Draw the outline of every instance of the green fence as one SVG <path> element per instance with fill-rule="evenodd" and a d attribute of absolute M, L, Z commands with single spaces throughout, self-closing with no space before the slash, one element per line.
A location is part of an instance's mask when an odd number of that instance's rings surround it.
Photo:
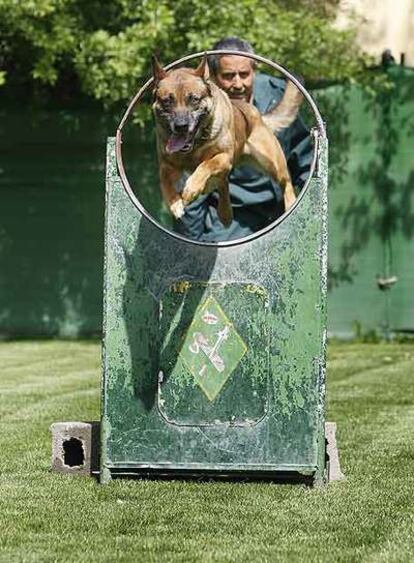
<path fill-rule="evenodd" d="M 414 300 L 412 295 L 414 277 L 414 70 L 395 66 L 388 70 L 390 85 L 386 92 L 373 96 L 358 88 L 333 87 L 317 94 L 327 120 L 331 152 L 330 158 L 329 277 L 329 329 L 331 334 L 341 337 L 347 337 L 375 332 L 386 336 L 392 331 L 414 331 Z"/>
<path fill-rule="evenodd" d="M 99 334 L 101 325 L 104 194 L 104 161 L 106 137 L 114 134 L 117 121 L 95 110 L 34 112 L 30 109 L 3 107 L 0 111 L 0 185 L 2 198 L 0 213 L 0 333 L 6 337 L 21 336 L 74 336 Z M 342 337 L 375 332 L 414 330 L 414 304 L 411 294 L 414 283 L 414 122 L 414 71 L 395 67 L 388 72 L 393 86 L 386 95 L 371 97 L 357 87 L 334 86 L 315 93 L 327 122 L 331 153 L 330 157 L 329 208 L 330 244 L 329 248 L 330 284 L 328 315 L 330 333 Z M 142 198 L 155 208 L 159 205 L 153 133 L 150 129 L 132 145 L 127 155 L 131 176 L 136 175 L 144 189 Z M 377 283 L 395 278 L 399 280 L 387 290 L 380 290 Z"/>

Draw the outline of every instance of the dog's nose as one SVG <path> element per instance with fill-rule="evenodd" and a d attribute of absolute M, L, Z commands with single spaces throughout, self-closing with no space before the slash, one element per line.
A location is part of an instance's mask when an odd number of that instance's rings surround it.
<path fill-rule="evenodd" d="M 182 114 L 178 113 L 175 117 L 174 122 L 174 133 L 179 134 L 184 134 L 188 132 L 189 128 L 189 118 L 187 114 Z"/>
<path fill-rule="evenodd" d="M 188 133 L 189 125 L 188 121 L 180 120 L 181 121 L 177 121 L 174 123 L 174 127 L 175 133 L 180 134 Z"/>

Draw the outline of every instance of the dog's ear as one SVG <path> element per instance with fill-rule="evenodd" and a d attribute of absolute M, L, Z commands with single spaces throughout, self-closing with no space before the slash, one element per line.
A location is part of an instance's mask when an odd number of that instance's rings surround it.
<path fill-rule="evenodd" d="M 153 54 L 152 57 L 152 66 L 153 74 L 155 85 L 157 85 L 161 80 L 165 78 L 167 74 L 165 70 L 161 65 L 158 60 L 155 54 Z"/>
<path fill-rule="evenodd" d="M 204 55 L 200 63 L 196 69 L 195 68 L 195 72 L 196 76 L 203 78 L 204 80 L 208 80 L 209 76 L 209 69 L 208 62 L 207 53 L 204 53 Z"/>

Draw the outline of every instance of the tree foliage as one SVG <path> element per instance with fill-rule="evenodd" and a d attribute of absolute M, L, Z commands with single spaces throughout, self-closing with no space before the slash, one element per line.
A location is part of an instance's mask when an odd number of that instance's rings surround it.
<path fill-rule="evenodd" d="M 320 81 L 357 80 L 367 60 L 355 43 L 355 29 L 339 30 L 335 28 L 335 16 L 338 0 L 269 0 L 265 3 L 258 0 L 240 0 L 235 5 L 223 0 L 209 2 L 197 0 L 80 0 L 0 0 L 0 83 L 18 84 L 30 87 L 48 86 L 55 94 L 69 89 L 76 93 L 82 92 L 108 105 L 130 98 L 143 78 L 149 75 L 151 52 L 157 52 L 165 63 L 191 52 L 207 49 L 219 38 L 235 34 L 250 41 L 258 53 L 280 62 L 288 68 L 304 76 L 308 83 Z"/>

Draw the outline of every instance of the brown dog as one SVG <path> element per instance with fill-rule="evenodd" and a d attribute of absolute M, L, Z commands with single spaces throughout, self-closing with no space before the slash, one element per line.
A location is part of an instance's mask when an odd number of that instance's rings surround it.
<path fill-rule="evenodd" d="M 153 110 L 156 118 L 157 146 L 160 168 L 160 181 L 163 198 L 171 212 L 178 219 L 184 214 L 186 205 L 199 196 L 217 189 L 219 194 L 218 215 L 224 225 L 229 227 L 232 217 L 228 181 L 228 175 L 233 166 L 242 162 L 252 164 L 272 177 L 282 187 L 286 211 L 295 202 L 296 198 L 284 155 L 279 143 L 273 134 L 290 125 L 295 120 L 303 96 L 293 83 L 289 81 L 282 100 L 271 112 L 262 116 L 254 106 L 244 101 L 231 101 L 225 92 L 209 80 L 207 57 L 205 56 L 197 69 L 182 68 L 166 72 L 154 57 L 153 62 L 154 84 L 154 99 Z M 190 172 L 181 195 L 177 192 L 175 186 L 184 171 Z"/>

